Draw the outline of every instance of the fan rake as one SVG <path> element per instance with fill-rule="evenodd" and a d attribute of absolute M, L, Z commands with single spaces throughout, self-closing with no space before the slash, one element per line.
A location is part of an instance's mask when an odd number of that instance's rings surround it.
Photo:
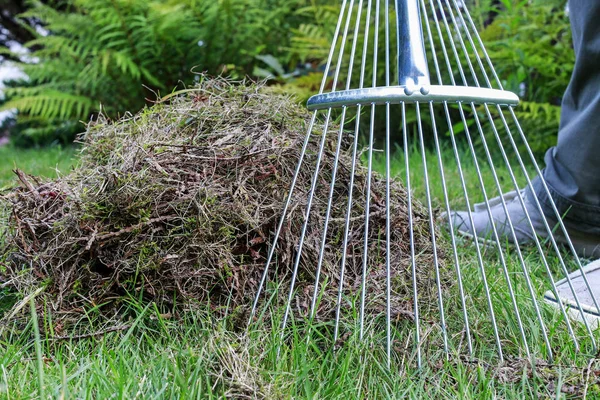
<path fill-rule="evenodd" d="M 580 350 L 580 342 L 587 337 L 587 348 L 597 349 L 591 322 L 586 319 L 569 273 L 576 268 L 591 294 L 592 290 L 556 206 L 552 203 L 557 227 L 544 220 L 547 238 L 535 238 L 530 250 L 522 250 L 504 198 L 500 197 L 510 232 L 508 241 L 499 234 L 488 203 L 493 195 L 519 189 L 524 184 L 532 188 L 532 176 L 542 174 L 517 118 L 518 96 L 504 89 L 465 5 L 458 0 L 397 0 L 391 6 L 389 0 L 343 0 L 319 92 L 307 101 L 312 116 L 284 209 L 276 229 L 252 309 L 254 319 L 277 259 L 277 242 L 287 226 L 292 198 L 303 197 L 305 208 L 286 290 L 284 309 L 280 324 L 282 338 L 291 319 L 302 315 L 310 322 L 319 317 L 319 299 L 324 285 L 336 285 L 337 295 L 330 322 L 332 343 L 339 342 L 343 330 L 356 332 L 361 340 L 379 325 L 367 322 L 378 318 L 368 305 L 375 296 L 383 299 L 379 315 L 385 314 L 385 348 L 388 366 L 402 330 L 396 321 L 397 308 L 395 283 L 399 260 L 392 252 L 398 251 L 409 260 L 405 273 L 411 277 L 409 301 L 402 304 L 411 311 L 410 323 L 417 365 L 421 366 L 425 339 L 423 320 L 434 329 L 446 354 L 476 352 L 477 343 L 495 343 L 497 357 L 501 362 L 509 351 L 530 358 L 541 354 L 550 359 L 554 357 L 552 332 L 566 328 L 575 350 Z M 402 149 L 406 195 L 407 241 L 402 249 L 391 248 L 393 231 L 390 201 L 392 181 L 392 145 Z M 439 229 L 439 208 L 449 216 L 453 207 L 460 206 L 469 210 L 477 198 L 490 216 L 492 235 L 465 238 L 456 233 L 452 218 L 442 218 L 443 229 Z M 416 218 L 427 219 L 432 291 L 436 300 L 427 302 L 418 283 L 422 267 L 418 256 L 424 247 L 416 244 Z M 578 307 L 569 308 L 559 301 L 555 310 L 541 302 L 542 289 L 550 288 L 558 299 L 557 280 L 562 275 Z M 311 303 L 301 308 L 296 300 L 299 265 L 307 262 L 312 270 Z M 331 236 L 332 204 L 341 187 L 346 205 L 341 239 Z M 373 201 L 385 204 L 385 223 L 374 241 L 371 227 Z M 319 221 L 318 258 L 305 259 L 306 234 Z M 376 199 L 371 189 L 375 163 L 383 161 L 384 199 Z M 367 163 L 366 188 L 358 205 L 355 190 L 355 172 L 361 162 Z M 329 138 L 335 145 L 332 170 L 325 174 L 321 164 Z M 310 188 L 297 188 L 297 174 L 308 169 L 314 171 Z M 380 265 L 385 276 L 383 287 L 370 285 L 374 265 Z M 336 280 L 322 281 L 322 268 L 335 268 Z M 350 169 L 350 182 L 336 181 L 340 167 Z M 329 198 L 315 198 L 317 185 L 328 185 Z M 359 282 L 344 282 L 348 268 L 358 271 Z M 318 140 L 318 154 L 306 157 L 309 141 Z M 415 215 L 416 195 L 424 202 L 424 214 Z M 518 196 L 532 231 L 533 224 L 522 197 Z M 567 238 L 565 247 L 554 236 L 556 228 Z M 581 311 L 583 325 L 572 321 L 570 315 Z M 362 248 L 348 248 L 362 234 Z M 338 254 L 332 266 L 324 255 L 334 252 Z M 357 218 L 362 218 L 361 233 L 352 228 Z M 348 152 L 349 165 L 342 165 L 340 154 Z M 448 314 L 456 315 L 460 324 L 448 322 Z M 359 149 L 360 137 L 366 137 L 364 150 Z M 538 212 L 542 212 L 541 203 L 533 196 Z M 489 330 L 480 328 L 482 315 Z M 551 199 L 548 186 L 542 179 L 543 188 Z M 482 337 L 482 332 L 490 332 L 490 338 Z M 600 311 L 595 297 L 592 306 Z M 473 227 L 473 213 L 468 212 Z"/>

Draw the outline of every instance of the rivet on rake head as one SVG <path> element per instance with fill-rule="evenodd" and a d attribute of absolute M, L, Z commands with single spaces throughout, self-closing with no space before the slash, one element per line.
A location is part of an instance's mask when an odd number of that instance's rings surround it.
<path fill-rule="evenodd" d="M 422 95 L 426 95 L 429 94 L 430 89 L 429 88 L 429 87 L 424 86 L 420 88 L 420 92 Z"/>
<path fill-rule="evenodd" d="M 404 88 L 404 93 L 408 96 L 412 95 L 414 92 L 411 88 L 407 87 Z"/>

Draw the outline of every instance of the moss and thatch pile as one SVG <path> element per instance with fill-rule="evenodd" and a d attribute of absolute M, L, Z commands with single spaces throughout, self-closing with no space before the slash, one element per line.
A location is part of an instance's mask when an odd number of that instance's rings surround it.
<path fill-rule="evenodd" d="M 101 118 L 89 126 L 84 136 L 80 164 L 61 180 L 43 181 L 19 172 L 20 186 L 3 195 L 2 200 L 10 215 L 2 252 L 2 277 L 19 291 L 26 294 L 43 285 L 54 310 L 80 309 L 88 304 L 101 304 L 129 293 L 143 294 L 147 299 L 163 303 L 193 299 L 216 307 L 227 305 L 229 309 L 248 310 L 264 268 L 267 251 L 280 216 L 305 137 L 311 115 L 291 99 L 270 93 L 258 85 L 233 85 L 223 80 L 205 80 L 198 88 L 114 123 Z M 297 286 L 299 300 L 293 303 L 295 313 L 305 313 L 310 302 L 333 161 L 338 127 L 331 126 L 304 248 Z M 283 282 L 289 279 L 323 126 L 317 123 L 300 173 L 269 280 Z M 341 158 L 321 282 L 326 282 L 318 315 L 330 313 L 336 300 L 350 170 L 349 139 Z M 412 295 L 406 195 L 401 183 L 393 182 L 391 200 L 393 300 L 396 312 L 410 312 Z M 372 183 L 368 278 L 370 310 L 382 310 L 385 279 L 385 180 L 375 173 Z M 353 212 L 344 289 L 348 294 L 357 293 L 361 282 L 366 170 L 360 165 L 355 179 Z M 432 254 L 426 213 L 419 204 L 414 204 L 418 279 L 422 295 L 434 297 Z"/>

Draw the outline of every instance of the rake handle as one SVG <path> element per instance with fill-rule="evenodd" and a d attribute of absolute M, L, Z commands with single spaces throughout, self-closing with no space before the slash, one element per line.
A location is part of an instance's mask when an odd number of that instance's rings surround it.
<path fill-rule="evenodd" d="M 399 85 L 417 89 L 421 87 L 430 85 L 430 79 L 425 50 L 422 26 L 418 0 L 396 0 L 396 6 L 398 45 L 398 73 Z"/>

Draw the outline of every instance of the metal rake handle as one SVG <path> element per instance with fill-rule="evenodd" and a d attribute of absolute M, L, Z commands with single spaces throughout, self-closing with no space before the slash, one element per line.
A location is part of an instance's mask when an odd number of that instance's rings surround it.
<path fill-rule="evenodd" d="M 419 4 L 419 0 L 396 0 L 397 38 L 398 86 L 376 86 L 369 88 L 350 89 L 335 91 L 335 85 L 330 93 L 319 93 L 308 100 L 307 106 L 309 110 L 319 110 L 329 108 L 340 108 L 346 106 L 393 103 L 423 103 L 427 102 L 442 103 L 467 103 L 512 106 L 518 105 L 519 99 L 517 95 L 509 91 L 476 86 L 448 85 L 431 85 L 423 34 Z"/>
<path fill-rule="evenodd" d="M 420 88 L 430 86 L 430 79 L 425 50 L 418 0 L 396 0 L 397 29 L 398 41 L 398 75 L 399 85 L 408 88 Z"/>

